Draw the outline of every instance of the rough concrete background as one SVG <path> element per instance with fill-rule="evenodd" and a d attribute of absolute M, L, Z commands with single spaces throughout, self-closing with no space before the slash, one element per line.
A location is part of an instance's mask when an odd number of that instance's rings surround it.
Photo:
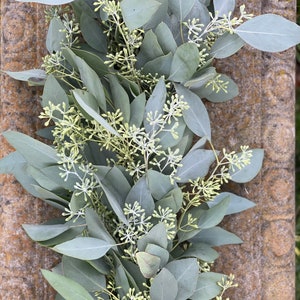
<path fill-rule="evenodd" d="M 38 245 L 30 240 L 20 226 L 25 223 L 39 223 L 50 217 L 51 211 L 48 206 L 44 205 L 41 200 L 35 199 L 25 192 L 12 176 L 0 176 L 0 183 L 0 299 L 11 300 L 48 300 L 53 299 L 54 292 L 48 288 L 39 271 L 42 268 L 51 268 L 57 259 L 50 251 L 43 249 Z M 29 4 L 12 1 L 1 0 L 1 21 L 0 70 L 16 71 L 40 67 L 42 57 L 45 53 L 44 39 L 45 35 L 44 7 L 33 4 Z M 16 130 L 33 136 L 40 124 L 37 117 L 40 111 L 39 100 L 40 88 L 28 88 L 27 84 L 16 81 L 1 73 L 0 98 L 1 103 L 0 110 L 0 131 L 11 130 Z M 0 145 L 0 156 L 2 157 L 12 150 L 1 136 Z"/>
<path fill-rule="evenodd" d="M 224 226 L 241 237 L 244 241 L 243 245 L 230 246 L 220 249 L 221 257 L 216 264 L 216 270 L 227 274 L 234 273 L 240 286 L 229 293 L 232 300 L 294 300 L 294 72 L 294 51 L 290 50 L 279 54 L 262 53 L 246 47 L 238 54 L 218 64 L 220 70 L 234 78 L 238 83 L 241 95 L 229 103 L 210 105 L 210 113 L 213 124 L 213 136 L 216 146 L 236 149 L 243 144 L 265 149 L 265 158 L 263 170 L 255 180 L 248 184 L 231 187 L 233 191 L 258 203 L 255 208 L 226 220 Z M 53 254 L 31 242 L 20 227 L 24 223 L 38 223 L 52 213 L 39 201 L 26 194 L 12 176 L 0 176 L 0 199 L 0 299 L 48 300 L 53 298 L 53 292 L 48 288 L 37 270 L 41 268 L 49 268 L 57 261 Z M 39 67 L 45 50 L 44 35 L 43 6 L 1 0 L 1 43 L 0 68 L 13 71 Z M 40 110 L 38 103 L 39 91 L 1 75 L 1 87 L 0 130 L 13 129 L 32 135 L 40 125 L 37 116 Z M 272 12 L 294 20 L 295 14 L 295 1 L 261 0 L 239 1 L 245 3 L 249 11 L 258 14 Z M 1 157 L 13 150 L 1 139 L 0 147 Z"/>
<path fill-rule="evenodd" d="M 235 246 L 227 246 L 219 250 L 221 254 L 216 266 L 216 270 L 227 273 L 235 273 L 239 287 L 226 294 L 234 300 L 295 300 L 294 263 L 294 146 L 295 134 L 294 130 L 295 66 L 294 49 L 277 54 L 264 53 L 247 47 L 229 59 L 218 63 L 218 67 L 225 73 L 230 75 L 238 83 L 240 90 L 240 95 L 235 99 L 224 104 L 210 105 L 211 119 L 213 123 L 213 141 L 220 147 L 226 146 L 236 150 L 241 145 L 247 144 L 252 148 L 263 148 L 265 152 L 265 158 L 262 172 L 252 182 L 239 186 L 232 185 L 232 190 L 236 193 L 252 200 L 257 204 L 255 208 L 228 219 L 224 222 L 224 226 L 230 231 L 234 232 L 244 240 L 244 244 Z M 253 0 L 238 2 L 246 5 L 248 12 L 252 12 L 256 15 L 264 13 L 273 13 L 281 15 L 291 20 L 295 20 L 295 1 L 261 1 Z"/>

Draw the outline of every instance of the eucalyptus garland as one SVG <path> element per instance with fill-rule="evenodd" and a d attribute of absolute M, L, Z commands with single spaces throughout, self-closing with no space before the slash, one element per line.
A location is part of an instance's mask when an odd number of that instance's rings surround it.
<path fill-rule="evenodd" d="M 7 131 L 2 134 L 16 150 L 0 161 L 0 172 L 13 174 L 28 192 L 60 210 L 61 218 L 51 220 L 39 225 L 24 224 L 24 229 L 31 239 L 62 254 L 61 263 L 50 271 L 42 270 L 44 276 L 58 293 L 56 299 L 195 300 L 223 299 L 224 292 L 231 287 L 235 287 L 234 276 L 212 272 L 211 268 L 218 255 L 215 246 L 242 243 L 241 239 L 218 226 L 225 215 L 235 214 L 252 207 L 254 202 L 223 190 L 228 181 L 244 183 L 253 179 L 262 167 L 263 149 L 251 149 L 243 144 L 238 151 L 214 148 L 208 112 L 201 99 L 222 103 L 238 95 L 238 86 L 227 75 L 218 73 L 213 63 L 215 59 L 223 59 L 237 52 L 245 43 L 264 51 L 282 51 L 300 42 L 300 30 L 297 25 L 279 16 L 271 14 L 255 17 L 247 12 L 243 4 L 233 16 L 236 1 L 210 0 L 99 0 L 95 2 L 88 0 L 76 0 L 66 6 L 52 6 L 45 12 L 49 27 L 46 43 L 49 54 L 44 57 L 42 69 L 6 73 L 17 79 L 27 81 L 32 85 L 44 85 L 40 118 L 45 121 L 45 128 L 37 133 L 50 142 L 45 143 L 18 132 Z M 69 1 L 54 1 L 41 3 L 59 5 Z"/>

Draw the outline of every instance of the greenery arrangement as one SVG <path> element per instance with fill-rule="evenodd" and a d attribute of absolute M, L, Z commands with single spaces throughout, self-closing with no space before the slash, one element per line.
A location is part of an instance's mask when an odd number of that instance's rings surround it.
<path fill-rule="evenodd" d="M 240 212 L 255 205 L 250 200 L 221 190 L 229 180 L 239 183 L 247 182 L 254 178 L 262 167 L 263 149 L 251 149 L 242 145 L 238 151 L 216 150 L 213 145 L 208 114 L 202 98 L 215 102 L 224 102 L 238 95 L 238 87 L 229 76 L 218 73 L 213 64 L 214 59 L 223 59 L 237 52 L 245 43 L 264 51 L 282 51 L 300 42 L 300 26 L 279 16 L 270 14 L 256 17 L 246 12 L 244 6 L 240 6 L 238 16 L 233 16 L 235 0 L 121 0 L 76 0 L 66 6 L 52 6 L 46 11 L 49 27 L 46 44 L 49 54 L 44 58 L 43 69 L 6 73 L 19 80 L 26 80 L 32 85 L 44 85 L 42 100 L 43 112 L 39 115 L 45 122 L 45 128 L 37 133 L 50 142 L 46 144 L 18 132 L 8 131 L 2 134 L 16 150 L 0 161 L 0 172 L 12 173 L 28 192 L 62 211 L 62 217 L 37 225 L 24 224 L 24 228 L 31 239 L 62 254 L 62 262 L 51 271 L 43 270 L 43 275 L 58 293 L 56 299 L 193 300 L 223 299 L 224 292 L 235 285 L 233 276 L 212 272 L 211 268 L 218 255 L 213 246 L 241 243 L 240 238 L 218 226 L 224 216 Z M 60 5 L 71 1 L 37 1 L 46 4 Z"/>

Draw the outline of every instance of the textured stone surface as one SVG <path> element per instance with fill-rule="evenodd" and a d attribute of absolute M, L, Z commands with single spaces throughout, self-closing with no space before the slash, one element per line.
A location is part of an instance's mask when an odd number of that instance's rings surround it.
<path fill-rule="evenodd" d="M 265 158 L 262 171 L 252 182 L 239 186 L 232 186 L 233 191 L 256 202 L 255 208 L 226 220 L 223 225 L 230 231 L 234 232 L 244 240 L 244 244 L 235 246 L 227 246 L 221 249 L 221 258 L 217 261 L 216 271 L 235 274 L 240 287 L 228 293 L 233 300 L 291 300 L 295 298 L 294 274 L 294 123 L 294 100 L 295 72 L 294 49 L 277 54 L 262 53 L 247 47 L 229 59 L 218 63 L 219 69 L 233 77 L 239 85 L 240 91 L 240 96 L 230 102 L 216 105 L 210 105 L 211 116 L 213 124 L 213 139 L 219 147 L 228 146 L 236 150 L 241 145 L 247 144 L 252 148 L 263 148 L 265 152 Z M 294 20 L 295 14 L 295 1 L 263 1 L 251 0 L 246 3 L 247 10 L 255 14 L 268 13 L 275 13 Z"/>
<path fill-rule="evenodd" d="M 294 54 L 292 50 L 277 54 L 267 54 L 246 47 L 237 55 L 219 64 L 219 68 L 237 81 L 240 88 L 240 96 L 229 103 L 210 105 L 210 113 L 213 123 L 213 135 L 216 146 L 237 149 L 239 145 L 244 144 L 265 149 L 266 156 L 262 172 L 249 184 L 231 187 L 233 191 L 255 201 L 258 205 L 253 209 L 228 219 L 224 223 L 228 230 L 235 232 L 245 241 L 243 245 L 229 246 L 221 249 L 221 257 L 218 261 L 216 269 L 221 272 L 235 274 L 240 287 L 230 292 L 231 300 L 294 300 L 294 202 L 294 160 Z M 0 176 L 0 183 L 0 299 L 21 299 L 28 300 L 53 299 L 53 293 L 46 285 L 37 271 L 40 268 L 50 268 L 55 260 L 54 256 L 30 241 L 21 228 L 21 223 L 36 223 L 47 218 L 48 211 L 41 202 L 27 195 L 11 176 Z M 44 49 L 44 33 L 43 8 L 37 5 L 1 0 L 1 59 L 0 63 L 1 69 L 18 70 L 39 67 Z M 39 113 L 38 99 L 39 89 L 28 89 L 26 84 L 18 83 L 1 74 L 1 93 L 0 130 L 13 129 L 33 135 L 39 124 L 37 117 Z M 293 19 L 295 14 L 295 1 L 265 1 L 251 0 L 246 2 L 248 10 L 256 14 L 272 12 Z M 12 150 L 1 138 L 0 145 L 1 157 Z"/>
<path fill-rule="evenodd" d="M 36 223 L 46 220 L 50 214 L 51 210 L 39 200 L 33 198 L 24 191 L 12 176 L 0 176 L 0 287 L 0 299 L 38 300 L 43 299 L 48 300 L 53 299 L 54 293 L 46 284 L 38 270 L 42 268 L 51 268 L 56 259 L 53 254 L 30 241 L 20 226 L 24 223 Z M 0 69 L 14 71 L 34 68 L 38 68 L 41 63 L 41 58 L 45 50 L 44 44 L 45 26 L 43 16 L 44 7 L 36 5 L 1 0 L 1 20 Z M 26 83 L 17 82 L 2 74 L 1 75 L 0 98 L 1 102 L 0 111 L 0 131 L 11 130 L 16 130 L 33 136 L 39 126 L 38 115 L 40 110 L 39 101 L 40 90 L 36 88 L 28 88 Z M 3 156 L 12 150 L 1 137 L 0 144 L 0 156 Z"/>

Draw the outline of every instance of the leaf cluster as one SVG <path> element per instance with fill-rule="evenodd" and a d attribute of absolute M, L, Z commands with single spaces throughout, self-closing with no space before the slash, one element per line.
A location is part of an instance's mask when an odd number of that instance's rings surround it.
<path fill-rule="evenodd" d="M 215 102 L 227 101 L 238 94 L 237 85 L 226 75 L 218 74 L 213 64 L 214 58 L 224 58 L 237 52 L 246 43 L 263 50 L 280 51 L 295 43 L 299 28 L 281 17 L 270 15 L 252 18 L 241 6 L 239 17 L 231 17 L 236 1 L 170 0 L 125 0 L 119 1 L 99 0 L 94 3 L 89 0 L 77 0 L 71 3 L 72 10 L 52 9 L 47 14 L 50 20 L 46 44 L 49 53 L 44 59 L 44 69 L 6 73 L 17 79 L 44 85 L 42 100 L 43 111 L 40 116 L 45 122 L 45 128 L 37 133 L 50 141 L 46 144 L 18 132 L 8 131 L 2 134 L 16 150 L 0 161 L 0 173 L 12 173 L 28 192 L 62 211 L 62 217 L 39 225 L 24 224 L 24 229 L 33 240 L 62 254 L 62 262 L 50 272 L 43 269 L 43 274 L 58 293 L 57 299 L 133 299 L 176 300 L 221 298 L 227 288 L 234 286 L 233 277 L 211 272 L 210 267 L 218 256 L 215 246 L 242 243 L 237 236 L 218 226 L 225 216 L 240 212 L 253 206 L 253 202 L 221 189 L 229 181 L 244 183 L 253 179 L 262 167 L 263 151 L 242 146 L 239 152 L 217 151 L 213 146 L 209 117 L 202 98 Z M 51 4 L 63 4 L 58 0 Z"/>

